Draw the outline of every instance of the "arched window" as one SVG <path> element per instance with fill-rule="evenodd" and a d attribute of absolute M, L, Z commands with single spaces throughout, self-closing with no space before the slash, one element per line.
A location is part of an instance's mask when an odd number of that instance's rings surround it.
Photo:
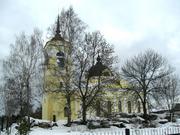
<path fill-rule="evenodd" d="M 65 65 L 65 56 L 63 52 L 59 51 L 56 55 L 57 56 L 57 60 L 58 66 L 63 68 Z"/>
<path fill-rule="evenodd" d="M 49 57 L 47 52 L 45 50 L 44 55 L 45 59 L 45 63 L 43 63 L 47 66 L 49 63 Z"/>
<path fill-rule="evenodd" d="M 142 112 L 141 111 L 141 104 L 139 100 L 138 102 L 138 113 Z"/>
<path fill-rule="evenodd" d="M 131 113 L 131 102 L 129 101 L 127 102 L 128 108 L 128 113 Z"/>
<path fill-rule="evenodd" d="M 53 122 L 56 122 L 56 115 L 53 115 Z"/>
<path fill-rule="evenodd" d="M 68 117 L 68 107 L 64 107 L 64 117 Z"/>
<path fill-rule="evenodd" d="M 60 82 L 60 88 L 64 87 L 63 86 L 63 82 Z"/>
<path fill-rule="evenodd" d="M 120 100 L 119 99 L 118 106 L 119 112 L 122 112 L 122 104 Z"/>
<path fill-rule="evenodd" d="M 96 103 L 96 115 L 99 116 L 100 116 L 101 113 L 100 108 L 101 110 L 100 106 L 100 102 L 99 99 Z"/>
<path fill-rule="evenodd" d="M 111 114 L 112 109 L 111 108 L 112 104 L 111 106 L 111 101 L 108 101 L 107 104 L 108 114 Z"/>

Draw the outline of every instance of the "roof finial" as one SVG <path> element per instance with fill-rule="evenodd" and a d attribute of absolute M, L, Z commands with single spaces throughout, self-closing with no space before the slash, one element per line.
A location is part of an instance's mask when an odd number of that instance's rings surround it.
<path fill-rule="evenodd" d="M 57 22 L 56 31 L 56 35 L 60 35 L 60 26 L 59 19 L 59 15 L 58 13 Z"/>
<path fill-rule="evenodd" d="M 59 13 L 57 19 L 56 29 L 55 36 L 50 40 L 59 40 L 64 41 L 64 38 L 61 37 L 60 24 L 59 20 L 60 21 Z"/>

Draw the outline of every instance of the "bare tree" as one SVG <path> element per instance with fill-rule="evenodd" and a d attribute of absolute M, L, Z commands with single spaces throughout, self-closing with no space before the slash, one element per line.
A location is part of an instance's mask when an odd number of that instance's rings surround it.
<path fill-rule="evenodd" d="M 20 95 L 21 91 L 22 92 L 20 88 L 19 87 L 18 83 L 16 82 L 20 81 L 18 79 L 20 78 L 16 78 L 16 80 L 12 78 L 8 78 L 5 83 L 4 87 L 5 93 L 5 111 L 7 116 L 17 115 L 19 112 L 20 111 L 21 116 L 23 111 L 22 110 L 23 106 L 22 105 L 26 102 L 22 102 L 25 100 L 22 101 L 23 98 Z M 17 91 L 18 90 L 20 91 Z"/>
<path fill-rule="evenodd" d="M 5 107 L 4 100 L 5 100 L 4 95 L 4 90 L 2 86 L 0 86 L 0 104 L 1 102 L 0 107 L 0 117 L 4 115 L 5 111 Z"/>
<path fill-rule="evenodd" d="M 180 91 L 179 92 L 178 84 L 179 80 L 177 76 L 173 75 L 168 75 L 170 76 L 167 76 L 159 80 L 157 81 L 159 82 L 155 82 L 155 84 L 157 87 L 157 91 L 154 91 L 152 94 L 152 95 L 156 101 L 156 103 L 162 107 L 163 107 L 168 110 L 170 115 L 170 117 L 171 121 L 174 115 L 174 111 L 175 103 L 177 103 L 179 101 Z"/>
<path fill-rule="evenodd" d="M 84 36 L 87 25 L 82 21 L 74 11 L 73 7 L 71 6 L 66 10 L 62 10 L 59 17 L 59 26 L 60 32 L 62 37 L 68 41 L 72 47 L 72 51 L 75 50 L 77 45 L 82 41 L 82 37 Z M 48 37 L 51 38 L 56 34 L 57 27 L 55 22 L 55 24 L 48 28 Z"/>
<path fill-rule="evenodd" d="M 98 74 L 99 75 L 91 75 L 95 73 L 89 70 L 95 67 L 96 58 L 97 58 L 97 62 L 96 64 L 99 65 L 107 63 L 112 63 L 104 66 L 106 66 L 111 67 L 114 59 L 113 60 L 112 54 L 113 56 L 113 48 L 111 44 L 110 46 L 107 42 L 99 32 L 95 32 L 93 33 L 88 33 L 85 37 L 84 42 L 82 42 L 77 49 L 75 55 L 76 60 L 75 67 L 77 81 L 75 83 L 77 87 L 80 99 L 82 103 L 82 117 L 83 121 L 81 122 L 85 123 L 87 122 L 86 118 L 86 114 L 88 109 L 91 105 L 92 103 L 98 96 L 101 92 L 103 85 L 107 84 L 108 80 L 102 77 L 104 75 L 98 72 L 102 72 L 97 70 Z M 101 55 L 104 61 L 103 61 L 98 57 L 98 53 Z M 91 79 L 97 80 L 97 83 L 92 83 Z M 100 86 L 100 82 L 101 80 L 101 84 Z M 100 70 L 102 69 L 97 69 Z"/>
<path fill-rule="evenodd" d="M 56 77 L 57 75 L 57 79 L 60 75 L 62 80 L 63 85 L 60 84 L 60 79 L 57 88 L 59 89 L 55 92 L 60 92 L 64 93 L 64 98 L 65 96 L 67 104 L 66 106 L 68 111 L 67 112 L 67 124 L 65 125 L 70 126 L 71 124 L 71 103 L 72 95 L 74 94 L 75 90 L 74 83 L 73 83 L 75 78 L 74 75 L 75 75 L 74 66 L 73 67 L 75 60 L 74 53 L 76 49 L 78 46 L 78 44 L 82 42 L 82 38 L 86 27 L 85 23 L 82 21 L 74 11 L 72 7 L 68 7 L 70 8 L 66 10 L 62 10 L 62 11 L 58 19 L 58 29 L 56 24 L 52 25 L 49 29 L 50 38 L 51 37 L 56 34 L 58 30 L 60 32 L 62 37 L 69 42 L 70 46 L 68 54 L 65 59 L 65 63 L 68 63 L 66 67 L 65 68 L 65 73 L 60 73 L 60 70 L 56 67 L 53 69 L 57 72 Z"/>
<path fill-rule="evenodd" d="M 63 38 L 69 41 L 70 43 L 72 53 L 71 51 L 70 53 L 72 61 L 71 66 L 71 71 L 67 71 L 69 72 L 67 73 L 71 75 L 65 75 L 64 81 L 65 79 L 66 81 L 68 76 L 70 77 L 73 83 L 69 83 L 67 88 L 66 87 L 65 95 L 67 102 L 68 102 L 72 93 L 70 94 L 68 89 L 78 89 L 79 96 L 82 103 L 82 106 L 85 106 L 82 112 L 83 116 L 83 122 L 86 122 L 86 113 L 87 109 L 91 104 L 93 100 L 98 94 L 97 90 L 98 84 L 94 84 L 94 89 L 90 89 L 89 83 L 90 79 L 91 78 L 87 79 L 87 72 L 90 68 L 92 66 L 95 64 L 98 53 L 101 54 L 101 58 L 103 62 L 103 64 L 111 68 L 114 60 L 114 56 L 112 55 L 114 51 L 113 46 L 109 44 L 101 34 L 101 33 L 97 31 L 92 33 L 87 33 L 86 35 L 85 31 L 87 26 L 86 25 L 82 20 L 78 18 L 77 14 L 75 14 L 73 9 L 71 6 L 67 11 L 63 10 L 60 15 L 59 22 L 60 20 L 60 30 Z M 50 35 L 56 34 L 55 33 L 56 29 L 55 25 L 50 28 Z M 75 84 L 75 88 L 74 87 Z"/>
<path fill-rule="evenodd" d="M 19 99 L 19 103 L 21 107 L 20 111 L 22 114 L 22 108 L 23 100 L 25 97 L 24 103 L 26 103 L 26 115 L 28 116 L 28 120 L 29 120 L 30 112 L 30 106 L 33 100 L 33 93 L 40 92 L 35 90 L 40 89 L 34 86 L 38 86 L 34 83 L 36 79 L 36 84 L 41 83 L 38 77 L 36 76 L 41 76 L 41 72 L 42 68 L 41 69 L 42 61 L 43 52 L 42 54 L 43 47 L 41 35 L 42 37 L 42 35 L 40 31 L 36 29 L 32 35 L 30 36 L 25 35 L 27 34 L 22 33 L 20 36 L 16 37 L 16 41 L 14 45 L 11 45 L 11 50 L 10 55 L 3 63 L 3 69 L 6 89 L 6 95 L 12 94 L 10 93 L 13 92 L 14 97 L 12 95 L 12 98 L 17 97 L 15 99 Z"/>
<path fill-rule="evenodd" d="M 155 52 L 152 50 L 147 50 L 147 51 L 138 55 L 133 57 L 132 59 L 128 60 L 127 61 L 122 68 L 122 73 L 125 79 L 129 84 L 129 87 L 126 89 L 130 90 L 136 94 L 137 94 L 142 104 L 143 108 L 143 111 L 144 117 L 147 121 L 147 105 L 149 101 L 149 97 L 153 90 L 155 90 L 156 86 L 154 86 L 154 82 L 165 77 L 171 73 L 171 69 L 170 68 L 167 64 L 165 58 L 164 58 L 159 54 Z"/>

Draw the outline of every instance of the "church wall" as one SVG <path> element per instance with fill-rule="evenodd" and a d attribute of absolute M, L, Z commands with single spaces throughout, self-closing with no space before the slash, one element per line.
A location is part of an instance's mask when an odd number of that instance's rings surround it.
<path fill-rule="evenodd" d="M 43 100 L 43 116 L 42 118 L 47 120 L 51 120 L 52 122 L 53 118 L 53 114 L 56 118 L 56 120 L 65 120 L 68 118 L 66 117 L 65 117 L 64 113 L 65 113 L 64 109 L 66 105 L 66 100 L 63 94 L 61 93 L 48 93 L 47 95 L 46 93 L 45 100 Z M 76 99 L 74 98 L 76 97 L 72 97 L 71 100 L 72 102 L 71 103 L 72 119 L 73 120 L 77 119 L 78 117 L 79 112 L 80 108 L 80 104 L 79 104 L 80 102 Z"/>
<path fill-rule="evenodd" d="M 45 46 L 45 52 L 47 52 L 46 63 L 46 65 L 44 73 L 44 91 L 42 107 L 42 118 L 47 120 L 51 120 L 52 121 L 53 119 L 60 120 L 64 120 L 68 118 L 65 115 L 66 100 L 65 96 L 63 92 L 63 89 L 60 85 L 61 82 L 63 82 L 63 77 L 67 77 L 66 76 L 68 72 L 65 71 L 65 68 L 71 70 L 71 59 L 69 55 L 70 46 L 67 42 L 63 42 L 66 44 L 62 44 L 62 41 L 53 38 L 53 40 L 50 40 Z M 122 112 L 128 113 L 129 112 L 128 107 L 129 103 L 131 106 L 131 113 L 136 112 L 137 112 L 137 107 L 134 105 L 136 104 L 133 99 L 131 94 L 128 94 L 125 90 L 121 90 L 119 85 L 115 84 L 111 84 L 111 86 L 107 86 L 105 92 L 104 90 L 105 94 L 102 101 L 101 99 L 100 103 L 100 108 L 105 112 L 107 117 L 109 112 L 115 113 Z M 79 114 L 80 114 L 81 102 L 76 98 L 76 94 L 71 97 L 71 112 L 72 120 L 73 120 L 77 119 Z M 66 60 L 64 67 L 62 67 L 58 66 L 57 61 L 56 55 L 59 51 L 63 52 Z M 97 79 L 96 77 L 89 83 L 92 84 L 97 83 Z M 88 116 L 92 111 L 92 115 L 96 115 L 97 114 L 93 111 L 89 110 L 87 114 Z M 128 87 L 128 85 L 125 81 L 121 87 Z M 121 101 L 121 110 L 118 109 L 119 101 Z M 116 91 L 112 90 L 116 88 Z M 142 111 L 142 108 L 139 109 Z M 59 37 L 58 33 L 56 33 Z M 109 106 L 110 108 L 107 107 Z"/>
<path fill-rule="evenodd" d="M 140 103 L 140 107 L 138 111 L 139 104 L 138 103 L 139 100 L 135 100 L 132 98 L 133 96 L 134 95 L 130 94 L 123 90 L 115 91 L 110 91 L 112 90 L 107 91 L 107 89 L 103 97 L 103 100 L 100 100 L 100 106 L 98 107 L 102 108 L 101 111 L 101 115 L 99 116 L 106 116 L 107 113 L 108 115 L 108 101 L 112 102 L 111 103 L 111 111 L 112 115 L 114 113 L 138 113 L 142 112 L 142 106 Z M 128 104 L 129 102 L 131 106 L 130 109 L 129 111 L 128 109 Z M 121 108 L 119 108 L 119 101 L 121 101 Z M 96 109 L 95 107 L 95 112 L 93 113 L 90 114 L 93 115 L 91 114 L 95 115 L 96 113 Z"/>

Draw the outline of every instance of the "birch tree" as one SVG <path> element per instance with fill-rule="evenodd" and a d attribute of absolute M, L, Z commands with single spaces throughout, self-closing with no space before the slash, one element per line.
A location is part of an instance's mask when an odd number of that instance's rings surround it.
<path fill-rule="evenodd" d="M 23 115 L 22 112 L 26 112 L 24 114 L 28 116 L 28 120 L 29 122 L 30 112 L 31 112 L 30 107 L 33 104 L 35 93 L 40 95 L 35 95 L 40 97 L 42 88 L 35 86 L 43 86 L 41 85 L 37 85 L 43 82 L 40 81 L 44 79 L 41 78 L 40 80 L 39 76 L 42 76 L 42 61 L 43 55 L 42 50 L 43 52 L 42 34 L 39 30 L 35 29 L 33 34 L 29 36 L 24 33 L 23 33 L 19 36 L 16 37 L 16 43 L 11 45 L 11 49 L 9 57 L 6 58 L 3 63 L 3 69 L 5 84 L 5 93 L 7 97 L 6 100 L 7 111 L 8 111 L 9 103 L 11 104 L 14 101 L 18 101 L 15 109 L 19 110 L 20 114 Z M 11 94 L 11 98 L 9 98 L 10 96 Z M 20 110 L 19 108 L 20 105 Z"/>

